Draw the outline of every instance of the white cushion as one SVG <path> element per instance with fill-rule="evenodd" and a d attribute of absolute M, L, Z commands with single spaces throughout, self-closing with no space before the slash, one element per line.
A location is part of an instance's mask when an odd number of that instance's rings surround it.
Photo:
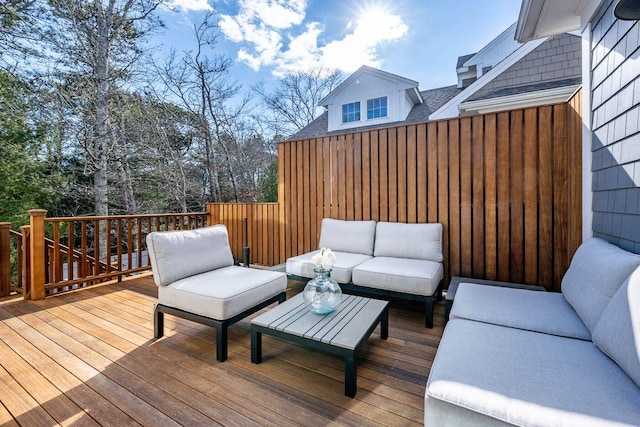
<path fill-rule="evenodd" d="M 158 287 L 158 303 L 180 309 L 193 313 L 219 320 L 225 320 L 245 311 L 286 290 L 287 283 L 286 274 L 278 272 L 235 266 L 228 266 L 175 281 L 169 285 Z"/>
<path fill-rule="evenodd" d="M 376 221 L 348 221 L 325 218 L 322 222 L 319 248 L 325 247 L 330 249 L 335 252 L 344 252 L 368 255 L 373 255 L 374 241 L 376 226 Z"/>
<path fill-rule="evenodd" d="M 413 224 L 382 222 L 378 222 L 376 227 L 374 256 L 418 259 L 439 262 L 443 262 L 442 243 L 442 224 L 437 223 L 423 224 Z"/>
<path fill-rule="evenodd" d="M 349 283 L 352 279 L 352 271 L 354 267 L 372 258 L 368 255 L 344 252 L 334 252 L 336 259 L 331 272 L 331 277 L 339 283 Z M 320 251 L 314 251 L 298 256 L 287 259 L 286 264 L 286 273 L 302 277 L 313 278 L 315 265 L 311 258 Z"/>
<path fill-rule="evenodd" d="M 538 332 L 586 340 L 591 340 L 591 335 L 582 322 L 580 318 L 560 293 L 538 291 L 465 283 L 460 283 L 456 292 L 450 318 L 461 318 Z"/>
<path fill-rule="evenodd" d="M 426 395 L 515 425 L 524 426 L 589 426 L 636 425 L 640 419 L 640 388 L 610 359 L 591 342 L 555 336 L 461 319 L 452 319 L 447 324 L 429 375 Z"/>
<path fill-rule="evenodd" d="M 377 256 L 353 268 L 352 281 L 356 285 L 417 295 L 430 296 L 434 294 L 443 276 L 443 267 L 441 263 L 426 260 L 408 259 Z"/>
<path fill-rule="evenodd" d="M 597 238 L 591 238 L 580 245 L 573 258 L 568 270 L 563 278 L 561 286 L 564 296 L 580 317 L 588 329 L 592 332 L 602 313 L 612 297 L 632 271 L 640 265 L 640 256 L 624 250 Z"/>
<path fill-rule="evenodd" d="M 609 304 L 605 309 L 593 332 L 593 341 L 599 348 L 616 362 L 640 387 L 640 269 L 638 267 L 616 293 Z"/>
<path fill-rule="evenodd" d="M 147 235 L 146 240 L 155 283 L 159 286 L 165 286 L 179 279 L 227 266 L 233 265 L 233 256 L 229 245 L 227 229 L 223 224 L 210 227 L 192 230 L 160 232 L 153 232 Z"/>

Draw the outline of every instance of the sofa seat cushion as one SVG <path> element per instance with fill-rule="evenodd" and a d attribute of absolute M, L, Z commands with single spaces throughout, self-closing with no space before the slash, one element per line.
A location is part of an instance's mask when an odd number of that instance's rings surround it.
<path fill-rule="evenodd" d="M 193 313 L 219 320 L 226 320 L 249 309 L 286 290 L 287 280 L 285 273 L 235 266 L 230 266 L 178 280 L 168 285 L 158 287 L 158 303 Z"/>
<path fill-rule="evenodd" d="M 441 263 L 433 261 L 376 256 L 376 257 L 364 262 L 353 269 L 352 282 L 356 285 L 385 290 L 424 296 L 430 296 L 434 295 L 443 276 L 443 267 Z"/>
<path fill-rule="evenodd" d="M 593 332 L 593 342 L 619 365 L 640 387 L 640 266 L 630 276 L 616 293 L 604 311 Z"/>
<path fill-rule="evenodd" d="M 460 318 L 555 335 L 586 340 L 591 340 L 591 335 L 577 314 L 560 293 L 536 291 L 466 283 L 460 283 L 456 292 L 450 318 Z"/>
<path fill-rule="evenodd" d="M 588 329 L 592 332 L 602 313 L 615 293 L 626 279 L 640 264 L 640 255 L 629 252 L 598 238 L 591 238 L 580 245 L 576 252 L 564 277 L 561 284 L 562 293 L 580 317 Z"/>
<path fill-rule="evenodd" d="M 452 319 L 447 324 L 429 376 L 426 393 L 428 397 L 447 402 L 514 425 L 541 426 L 591 426 L 636 425 L 640 417 L 640 389 L 623 370 L 596 347 L 592 342 L 561 337 L 462 319 Z"/>
<path fill-rule="evenodd" d="M 345 252 L 333 251 L 336 257 L 336 260 L 332 268 L 331 277 L 339 283 L 348 283 L 352 281 L 352 270 L 360 264 L 368 260 L 372 259 L 373 256 L 361 254 Z M 286 273 L 302 277 L 311 278 L 315 278 L 314 271 L 315 265 L 311 258 L 320 251 L 316 250 L 305 254 L 287 259 L 286 264 Z"/>

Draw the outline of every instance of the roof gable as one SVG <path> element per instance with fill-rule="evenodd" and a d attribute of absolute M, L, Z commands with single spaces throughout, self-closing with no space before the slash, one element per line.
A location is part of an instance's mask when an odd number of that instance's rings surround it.
<path fill-rule="evenodd" d="M 418 90 L 419 83 L 413 80 L 391 73 L 364 65 L 363 65 L 340 84 L 329 94 L 319 101 L 319 106 L 326 106 L 332 103 L 333 99 L 335 98 L 365 75 L 384 80 L 397 84 L 400 89 L 408 90 L 408 95 L 414 98 L 413 100 L 414 104 L 422 103 L 422 99 Z"/>

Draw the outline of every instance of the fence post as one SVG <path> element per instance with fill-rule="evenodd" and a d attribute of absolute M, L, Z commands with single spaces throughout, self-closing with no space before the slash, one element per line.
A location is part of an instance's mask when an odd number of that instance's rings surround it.
<path fill-rule="evenodd" d="M 19 267 L 18 270 L 18 286 L 23 289 L 23 300 L 29 300 L 31 296 L 30 292 L 31 286 L 30 278 L 31 273 L 30 246 L 30 226 L 25 225 L 20 227 L 22 235 L 22 250 L 18 252 L 21 254 L 21 258 L 18 262 Z"/>
<path fill-rule="evenodd" d="M 35 209 L 28 211 L 30 218 L 30 265 L 31 269 L 30 276 L 31 281 L 30 292 L 32 301 L 45 298 L 45 273 L 46 269 L 45 260 L 45 238 L 44 221 L 47 210 Z"/>
<path fill-rule="evenodd" d="M 10 296 L 11 287 L 11 270 L 10 272 L 11 260 L 10 233 L 11 223 L 5 222 L 0 222 L 0 297 Z"/>

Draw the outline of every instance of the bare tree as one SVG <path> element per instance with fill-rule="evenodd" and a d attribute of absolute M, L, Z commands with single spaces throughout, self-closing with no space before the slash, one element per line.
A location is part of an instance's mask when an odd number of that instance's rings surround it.
<path fill-rule="evenodd" d="M 272 93 L 266 90 L 264 83 L 260 83 L 253 89 L 260 97 L 264 105 L 263 119 L 267 121 L 275 135 L 286 135 L 296 132 L 309 124 L 323 112 L 322 108 L 317 104 L 341 82 L 341 73 L 337 71 L 328 71 L 322 68 L 316 68 L 305 72 L 299 72 L 286 75 L 280 82 L 278 87 Z"/>
<path fill-rule="evenodd" d="M 216 54 L 215 47 L 219 33 L 214 12 L 206 14 L 201 24 L 193 26 L 196 40 L 195 50 L 184 51 L 180 58 L 174 51 L 162 64 L 157 65 L 159 78 L 166 93 L 158 96 L 173 101 L 198 118 L 200 135 L 204 151 L 203 156 L 206 174 L 206 187 L 211 198 L 216 202 L 225 199 L 219 178 L 225 174 L 231 185 L 232 199 L 237 201 L 239 195 L 236 171 L 229 144 L 232 137 L 232 125 L 242 114 L 249 100 L 241 99 L 235 107 L 230 105 L 240 91 L 240 85 L 231 79 L 230 70 L 233 63 L 228 56 Z"/>

